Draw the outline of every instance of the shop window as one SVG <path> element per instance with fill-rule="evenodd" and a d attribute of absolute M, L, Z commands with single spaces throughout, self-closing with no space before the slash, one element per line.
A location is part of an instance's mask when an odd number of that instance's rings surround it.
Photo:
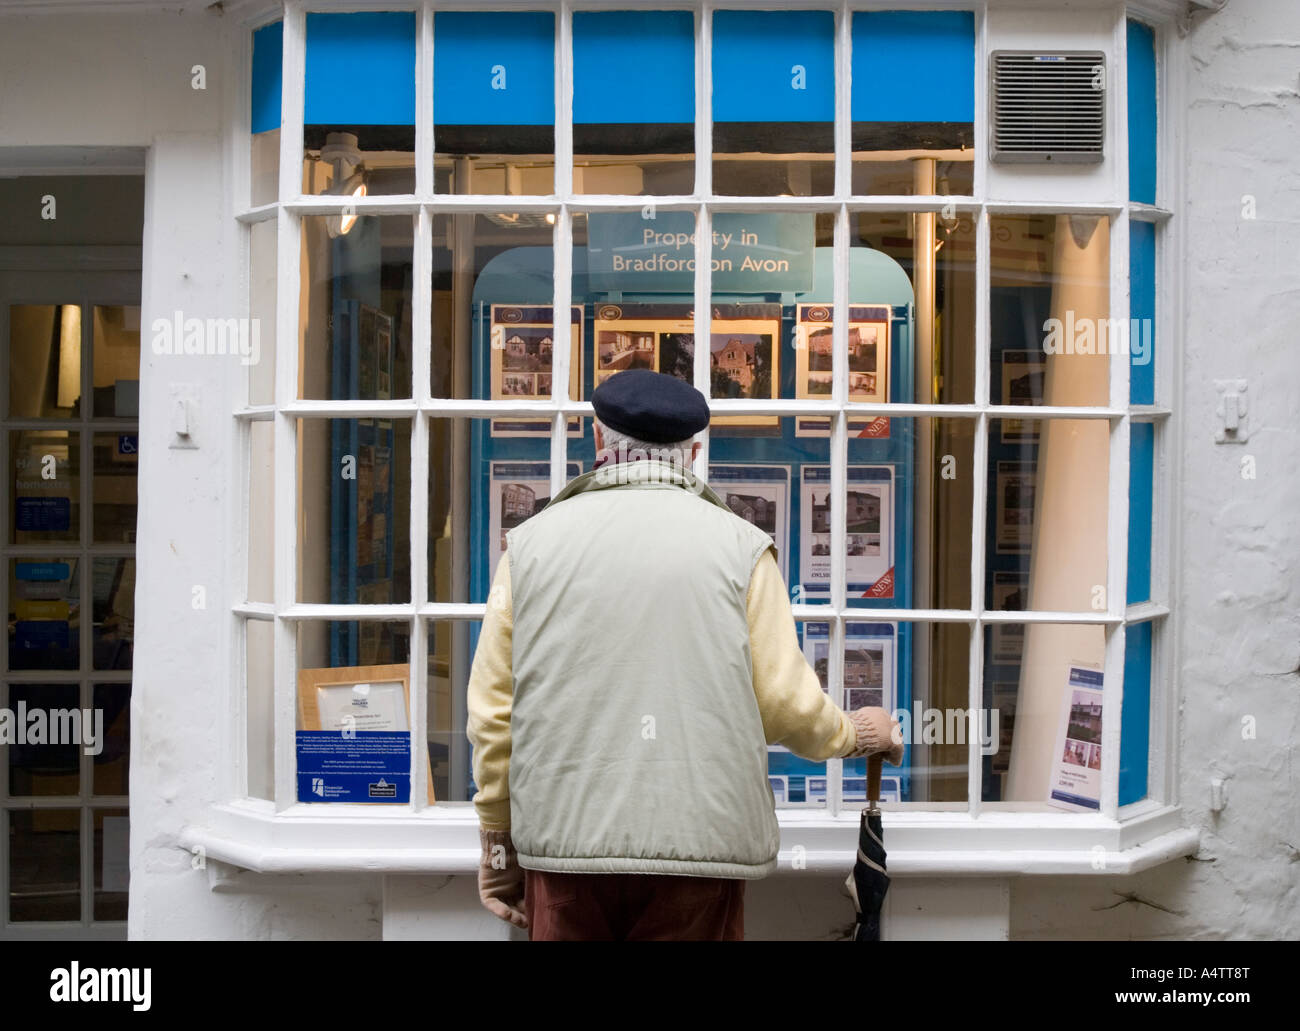
<path fill-rule="evenodd" d="M 406 735 L 384 761 L 407 776 L 390 801 L 414 808 L 470 801 L 475 790 L 465 729 L 465 686 L 506 531 L 534 514 L 595 458 L 589 397 L 602 380 L 626 368 L 650 368 L 693 382 L 711 401 L 707 456 L 698 468 L 731 509 L 773 535 L 804 654 L 837 705 L 881 705 L 907 715 L 905 764 L 885 771 L 888 803 L 948 813 L 1023 812 L 1116 814 L 1159 790 L 1149 740 L 1167 700 L 1158 661 L 1169 590 L 1157 552 L 1164 417 L 1153 353 L 1161 214 L 1135 194 L 1085 206 L 1051 196 L 1029 172 L 1014 205 L 982 197 L 976 103 L 988 55 L 976 52 L 978 11 L 853 11 L 758 10 L 624 11 L 615 10 L 300 14 L 284 21 L 284 50 L 305 60 L 305 204 L 294 199 L 267 213 L 250 192 L 250 309 L 273 315 L 279 290 L 296 290 L 297 323 L 265 338 L 296 349 L 297 383 L 254 371 L 247 410 L 251 538 L 244 601 L 248 792 L 277 805 L 373 800 L 319 795 L 301 733 L 332 734 L 376 711 L 375 733 Z M 777 807 L 836 819 L 865 801 L 862 761 L 807 761 L 774 747 L 768 771 Z M 393 201 L 349 203 L 318 134 L 353 133 L 369 185 L 382 172 Z M 1129 31 L 1130 159 L 1156 82 L 1139 74 L 1156 37 Z M 350 62 L 385 66 L 363 90 L 344 90 L 335 69 L 346 37 Z M 271 583 L 274 539 L 294 547 L 291 583 Z M 572 97 L 556 89 L 556 40 L 570 40 Z M 416 96 L 432 97 L 432 148 L 416 124 Z M 296 748 L 297 781 L 275 781 L 276 757 Z M 1117 263 L 1128 262 L 1130 291 L 1111 291 Z M 712 122 L 697 155 L 696 122 L 706 110 Z M 707 39 L 711 83 L 698 95 Z M 1147 165 L 1129 167 L 1134 191 Z"/>

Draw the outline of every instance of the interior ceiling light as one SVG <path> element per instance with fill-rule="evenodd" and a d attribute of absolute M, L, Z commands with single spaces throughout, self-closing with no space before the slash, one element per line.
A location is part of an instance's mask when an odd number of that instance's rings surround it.
<path fill-rule="evenodd" d="M 321 160 L 330 164 L 333 170 L 333 182 L 325 192 L 325 196 L 344 196 L 356 199 L 367 195 L 366 171 L 362 163 L 357 137 L 352 133 L 337 132 L 327 134 L 326 142 L 320 153 Z M 357 213 L 353 210 L 337 215 L 327 216 L 327 230 L 332 239 L 348 234 L 357 222 Z"/>

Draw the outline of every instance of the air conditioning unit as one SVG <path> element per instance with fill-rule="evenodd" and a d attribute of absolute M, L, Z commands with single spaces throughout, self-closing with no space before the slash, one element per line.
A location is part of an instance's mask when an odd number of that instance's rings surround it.
<path fill-rule="evenodd" d="M 1105 53 L 1098 51 L 1034 51 L 1000 50 L 990 54 L 990 106 L 991 160 L 1006 163 L 1100 163 L 1104 157 L 1106 81 Z"/>

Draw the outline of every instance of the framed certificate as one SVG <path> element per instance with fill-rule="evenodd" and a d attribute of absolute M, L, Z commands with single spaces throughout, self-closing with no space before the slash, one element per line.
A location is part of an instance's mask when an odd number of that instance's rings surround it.
<path fill-rule="evenodd" d="M 301 669 L 298 678 L 298 727 L 299 731 L 350 732 L 354 735 L 368 732 L 409 733 L 409 666 L 405 664 Z M 430 768 L 426 768 L 430 804 L 436 799 Z"/>

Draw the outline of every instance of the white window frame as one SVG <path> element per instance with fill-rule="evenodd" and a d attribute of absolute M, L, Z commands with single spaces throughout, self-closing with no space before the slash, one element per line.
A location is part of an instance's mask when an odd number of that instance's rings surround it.
<path fill-rule="evenodd" d="M 979 741 L 968 740 L 968 802 L 962 806 L 921 803 L 885 810 L 892 874 L 1128 874 L 1196 850 L 1197 832 L 1183 826 L 1177 796 L 1176 704 L 1172 656 L 1177 653 L 1169 602 L 1175 587 L 1177 393 L 1179 282 L 1181 235 L 1169 199 L 1180 197 L 1181 135 L 1167 113 L 1181 110 L 1181 45 L 1173 30 L 1180 3 L 1086 0 L 1083 5 L 1112 13 L 1107 153 L 1113 169 L 1112 195 L 1102 202 L 994 201 L 987 197 L 987 26 L 990 9 L 1017 6 L 1010 0 L 732 0 L 562 0 L 482 4 L 293 0 L 246 23 L 246 30 L 283 18 L 284 41 L 278 202 L 249 207 L 251 30 L 244 33 L 240 89 L 232 91 L 230 158 L 245 273 L 250 225 L 273 218 L 277 224 L 277 291 L 274 405 L 235 404 L 233 440 L 240 462 L 231 525 L 247 526 L 249 425 L 263 419 L 274 423 L 274 603 L 238 601 L 230 607 L 233 623 L 228 740 L 238 744 L 224 778 L 229 799 L 183 832 L 182 843 L 217 859 L 261 871 L 472 872 L 478 860 L 477 817 L 470 802 L 428 804 L 425 776 L 412 778 L 412 803 L 405 807 L 297 803 L 294 746 L 298 623 L 309 620 L 403 620 L 410 626 L 411 726 L 425 728 L 428 634 L 437 620 L 482 619 L 484 604 L 317 605 L 296 602 L 297 421 L 302 418 L 381 417 L 412 420 L 412 484 L 425 482 L 431 418 L 546 414 L 552 419 L 551 490 L 565 483 L 568 415 L 592 415 L 591 403 L 559 396 L 548 402 L 434 399 L 430 392 L 432 218 L 436 215 L 508 209 L 554 213 L 554 311 L 569 308 L 573 212 L 640 210 L 646 198 L 572 194 L 571 14 L 578 10 L 685 9 L 696 13 L 696 194 L 654 198 L 658 209 L 694 211 L 698 221 L 696 339 L 708 338 L 710 221 L 714 211 L 834 211 L 834 306 L 847 312 L 850 212 L 938 211 L 947 202 L 976 220 L 976 378 L 973 404 L 868 404 L 847 402 L 847 323 L 834 323 L 831 400 L 710 401 L 714 412 L 831 415 L 832 539 L 845 536 L 846 416 L 851 414 L 972 419 L 976 427 L 974 468 L 986 469 L 990 420 L 1024 415 L 1023 407 L 990 405 L 990 216 L 1008 213 L 1094 213 L 1110 219 L 1110 315 L 1128 320 L 1129 218 L 1158 223 L 1156 405 L 1129 406 L 1129 362 L 1110 361 L 1110 401 L 1105 407 L 1037 407 L 1035 418 L 1105 419 L 1110 427 L 1107 609 L 1100 612 L 1002 612 L 983 609 L 986 476 L 974 477 L 971 608 L 871 610 L 873 620 L 961 623 L 970 629 L 969 705 L 982 707 L 984 627 L 1006 622 L 1090 624 L 1106 627 L 1103 799 L 1098 814 L 1025 811 L 981 804 Z M 737 7 L 828 10 L 835 14 L 835 194 L 830 197 L 712 197 L 711 11 Z M 975 156 L 974 197 L 853 196 L 850 177 L 851 18 L 857 10 L 972 10 L 976 20 Z M 556 13 L 555 194 L 531 198 L 433 193 L 433 10 L 544 10 Z M 359 214 L 412 214 L 415 224 L 413 339 L 413 398 L 393 401 L 298 400 L 299 233 L 303 216 L 337 213 L 349 202 Z M 301 195 L 305 15 L 326 10 L 414 10 L 417 18 L 416 193 L 356 199 Z M 1157 207 L 1127 201 L 1126 18 L 1139 16 L 1155 27 L 1161 109 Z M 1117 804 L 1125 625 L 1154 622 L 1148 797 L 1122 808 Z M 250 619 L 274 623 L 274 801 L 247 798 L 244 625 Z M 797 846 L 803 869 L 843 871 L 855 847 L 859 808 L 839 804 L 840 760 L 830 760 L 826 810 L 777 810 L 782 830 L 781 869 L 788 869 Z M 1135 419 L 1157 425 L 1151 602 L 1126 607 L 1129 427 Z M 842 684 L 844 624 L 864 616 L 845 605 L 845 555 L 832 547 L 832 605 L 794 605 L 796 619 L 830 623 L 832 687 Z M 411 597 L 427 597 L 427 495 L 411 491 Z M 570 324 L 554 321 L 554 385 L 567 392 Z M 418 729 L 412 736 L 412 770 L 424 770 L 428 736 Z M 694 383 L 709 394 L 708 353 L 697 348 Z M 245 598 L 247 554 L 233 555 L 239 599 Z M 707 435 L 695 469 L 708 468 Z"/>

